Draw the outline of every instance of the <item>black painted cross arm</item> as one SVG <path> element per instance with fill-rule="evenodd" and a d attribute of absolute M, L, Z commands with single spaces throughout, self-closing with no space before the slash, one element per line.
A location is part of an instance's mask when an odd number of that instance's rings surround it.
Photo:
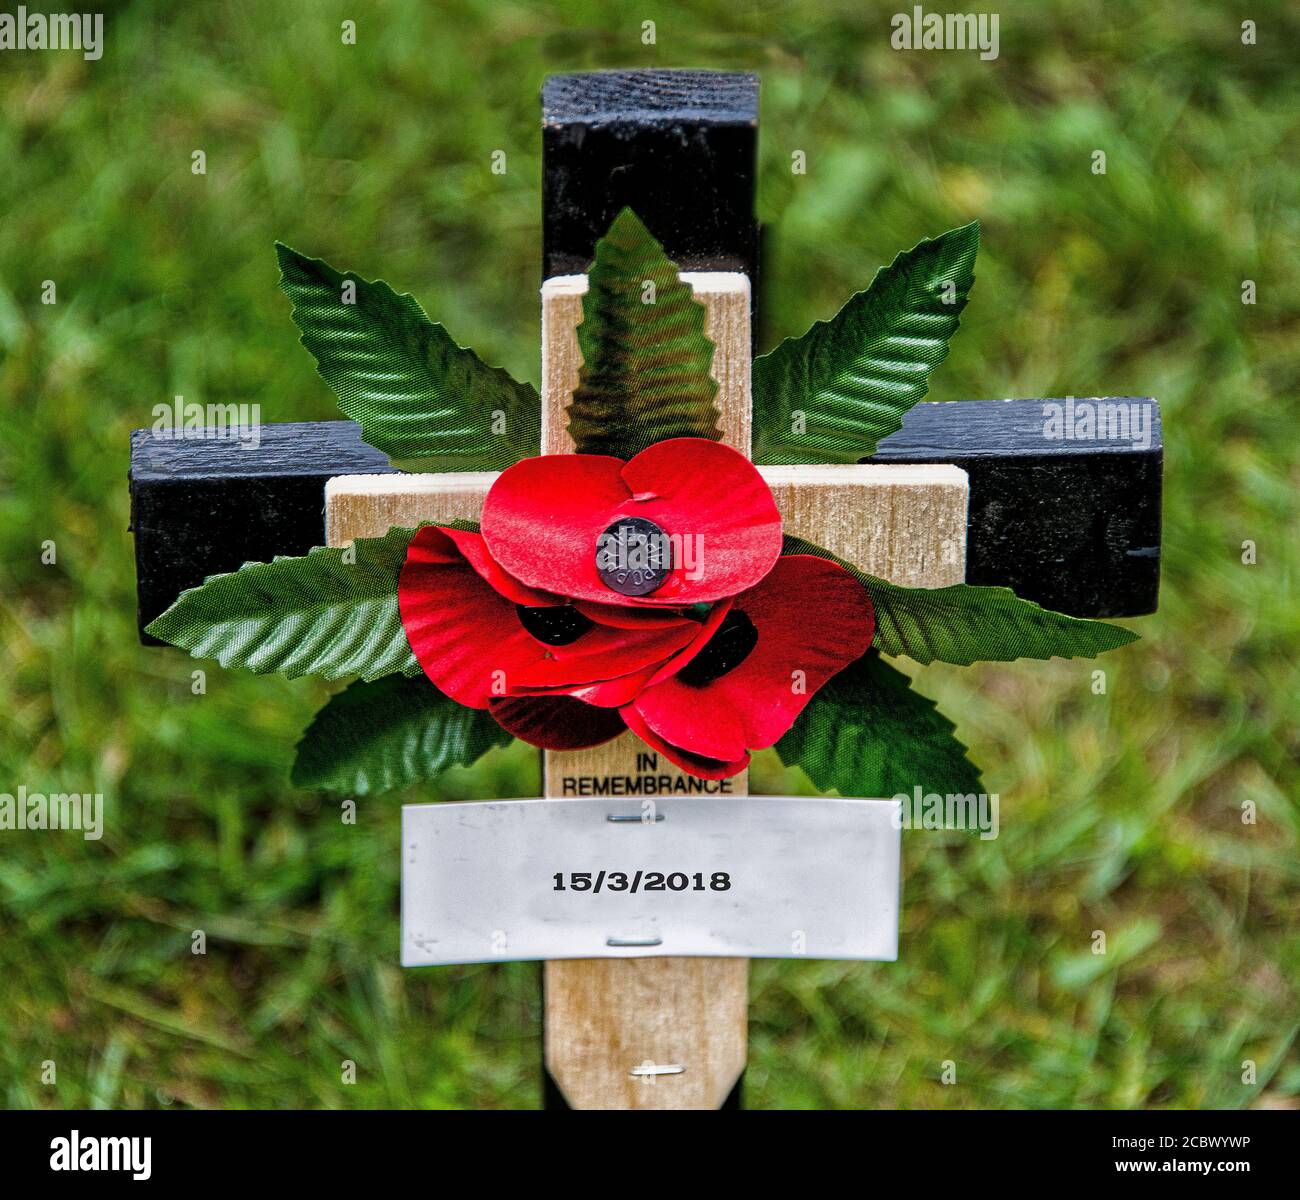
<path fill-rule="evenodd" d="M 1047 440 L 1044 436 L 1044 402 L 1035 400 L 923 403 L 907 413 L 902 429 L 883 441 L 872 461 L 887 463 L 952 463 L 967 470 L 970 480 L 967 582 L 1010 586 L 1023 597 L 1078 617 L 1136 616 L 1154 611 L 1158 594 L 1162 452 L 1158 417 L 1147 448 L 1135 448 L 1131 442 Z M 141 630 L 183 591 L 207 577 L 280 554 L 298 555 L 323 542 L 323 486 L 332 475 L 391 472 L 386 456 L 363 443 L 353 421 L 264 425 L 258 450 L 242 450 L 239 441 L 158 439 L 147 429 L 132 434 L 130 480 Z"/>

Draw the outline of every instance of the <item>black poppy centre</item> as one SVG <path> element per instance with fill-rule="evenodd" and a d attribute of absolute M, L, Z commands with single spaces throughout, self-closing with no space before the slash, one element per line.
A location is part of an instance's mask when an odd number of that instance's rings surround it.
<path fill-rule="evenodd" d="M 540 606 L 515 605 L 520 625 L 533 637 L 544 644 L 552 646 L 562 646 L 571 644 L 593 627 L 594 622 L 570 605 Z"/>
<path fill-rule="evenodd" d="M 741 610 L 732 608 L 725 617 L 707 644 L 678 674 L 680 681 L 693 687 L 703 687 L 735 669 L 748 658 L 758 642 L 758 631 L 750 617 Z"/>

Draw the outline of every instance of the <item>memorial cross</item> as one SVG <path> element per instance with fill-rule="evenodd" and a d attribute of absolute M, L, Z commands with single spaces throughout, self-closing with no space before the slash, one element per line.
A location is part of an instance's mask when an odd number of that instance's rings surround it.
<path fill-rule="evenodd" d="M 1147 444 L 1045 440 L 1042 401 L 1012 401 L 999 404 L 919 404 L 867 464 L 763 467 L 786 528 L 878 577 L 910 586 L 937 587 L 961 581 L 1010 585 L 1025 598 L 1081 616 L 1137 615 L 1155 608 L 1159 546 L 1160 435 L 1157 421 Z M 553 77 L 544 87 L 544 280 L 542 288 L 542 453 L 572 452 L 563 414 L 582 365 L 576 334 L 593 246 L 623 206 L 632 207 L 664 246 L 705 308 L 724 441 L 751 455 L 750 372 L 758 236 L 752 213 L 758 84 L 753 75 L 640 70 Z M 252 456 L 209 442 L 155 442 L 142 429 L 132 436 L 132 498 L 142 627 L 183 589 L 250 559 L 303 552 L 319 541 L 319 512 L 324 499 L 326 543 L 335 546 L 424 521 L 476 520 L 494 473 L 395 474 L 382 454 L 362 444 L 351 422 L 269 426 Z M 558 958 L 545 964 L 545 1062 L 554 1093 L 573 1107 L 694 1108 L 719 1107 L 736 1088 L 746 1057 L 747 959 L 738 957 L 657 957 L 652 946 L 609 946 L 603 958 Z M 656 756 L 629 733 L 592 750 L 543 753 L 544 792 L 547 797 L 746 794 L 746 774 L 719 781 L 698 780 Z M 186 526 L 197 510 L 206 520 L 201 528 Z"/>

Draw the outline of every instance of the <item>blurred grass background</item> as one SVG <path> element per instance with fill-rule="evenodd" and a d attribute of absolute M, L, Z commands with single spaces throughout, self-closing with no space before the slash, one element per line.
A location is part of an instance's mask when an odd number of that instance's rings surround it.
<path fill-rule="evenodd" d="M 410 291 L 463 342 L 522 377 L 538 380 L 539 86 L 548 71 L 636 65 L 750 68 L 762 73 L 761 210 L 769 231 L 761 347 L 830 314 L 901 248 L 976 216 L 984 222 L 977 288 L 932 399 L 1151 393 L 1161 398 L 1167 447 L 1163 592 L 1159 614 L 1133 622 L 1145 640 L 1106 659 L 1107 694 L 1091 693 L 1091 662 L 923 670 L 920 686 L 949 710 L 1003 802 L 1001 838 L 907 834 L 902 956 L 897 964 L 771 961 L 752 967 L 752 1045 L 746 1102 L 753 1107 L 1300 1106 L 1298 879 L 1297 346 L 1297 10 L 1284 4 L 1046 2 L 999 4 L 1001 57 L 890 49 L 891 4 L 817 0 L 796 4 L 452 1 L 174 4 L 97 2 L 108 18 L 101 62 L 65 52 L 0 55 L 0 791 L 103 791 L 108 831 L 98 844 L 67 834 L 0 833 L 0 1102 L 7 1106 L 532 1106 L 539 1101 L 538 969 L 530 964 L 403 971 L 397 965 L 398 805 L 432 793 L 364 799 L 356 826 L 340 823 L 337 802 L 287 787 L 291 750 L 325 688 L 209 670 L 207 695 L 191 696 L 189 659 L 136 644 L 126 479 L 128 434 L 175 394 L 203 402 L 260 402 L 267 421 L 336 416 L 277 290 L 273 238 Z M 518 748 L 448 778 L 435 794 L 454 799 L 535 792 L 535 757 Z M 796 788 L 765 755 L 755 783 Z M 1241 16 L 1257 21 L 1258 45 L 1241 45 Z M 207 956 L 189 953 L 196 928 L 208 932 Z M 342 20 L 357 21 L 358 44 L 341 44 Z M 340 1083 L 343 1059 L 357 1062 L 356 1085 Z M 657 21 L 657 44 L 642 44 L 642 20 Z M 807 153 L 807 175 L 790 173 L 793 150 Z"/>

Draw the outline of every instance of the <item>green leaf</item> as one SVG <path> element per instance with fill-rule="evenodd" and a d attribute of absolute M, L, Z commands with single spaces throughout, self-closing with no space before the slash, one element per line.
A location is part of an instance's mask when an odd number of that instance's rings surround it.
<path fill-rule="evenodd" d="M 506 371 L 488 366 L 471 351 L 456 344 L 441 324 L 432 323 L 412 295 L 398 294 L 383 281 L 367 281 L 277 243 L 282 289 L 293 302 L 293 319 L 302 331 L 301 342 L 316 359 L 319 372 L 334 391 L 344 413 L 360 423 L 364 439 L 399 463 L 417 463 L 420 470 L 499 470 L 540 451 L 540 400 L 535 387 L 515 381 Z M 344 303 L 344 284 L 355 286 L 354 303 Z"/>
<path fill-rule="evenodd" d="M 491 748 L 509 743 L 513 738 L 484 711 L 464 707 L 446 697 L 422 674 L 415 678 L 392 677 L 371 683 L 357 681 L 331 698 L 316 716 L 298 746 L 291 779 L 295 786 L 366 795 L 430 781 L 452 766 L 472 764 Z"/>
<path fill-rule="evenodd" d="M 705 312 L 655 239 L 631 210 L 624 208 L 596 247 L 583 307 L 584 319 L 576 332 L 584 363 L 568 412 L 568 429 L 579 452 L 628 458 L 655 442 L 676 437 L 697 437 L 720 440 L 715 382 L 709 373 L 715 346 L 704 334 Z"/>
<path fill-rule="evenodd" d="M 784 554 L 809 554 L 835 561 L 855 575 L 868 591 L 875 611 L 876 631 L 873 646 L 891 656 L 905 655 L 923 664 L 938 661 L 967 666 L 977 661 L 1010 661 L 1018 658 L 1089 657 L 1134 642 L 1139 636 L 1130 630 L 1101 621 L 1077 618 L 1045 609 L 1019 597 L 1009 588 L 960 584 L 935 589 L 907 588 L 870 576 L 827 551 L 793 536 L 785 537 Z"/>
<path fill-rule="evenodd" d="M 880 269 L 868 289 L 852 297 L 831 321 L 815 323 L 802 337 L 787 340 L 753 362 L 754 458 L 759 464 L 851 463 L 873 454 L 879 440 L 901 428 L 903 414 L 927 394 L 930 374 L 943 360 L 974 281 L 973 268 L 980 238 L 977 221 L 902 252 L 889 267 Z"/>
<path fill-rule="evenodd" d="M 367 680 L 394 673 L 415 674 L 419 669 L 401 623 L 397 597 L 398 577 L 413 530 L 393 528 L 381 539 L 357 539 L 350 548 L 315 548 L 303 557 L 278 557 L 269 563 L 249 563 L 231 573 L 210 577 L 200 586 L 183 592 L 171 607 L 146 628 L 150 634 L 187 650 L 195 658 L 214 658 L 225 668 L 245 668 L 259 674 L 278 672 L 290 678 L 312 674 L 332 680 L 356 674 Z"/>
<path fill-rule="evenodd" d="M 981 792 L 980 772 L 966 756 L 966 748 L 954 735 L 954 725 L 936 709 L 934 702 L 912 690 L 908 677 L 885 662 L 872 650 L 822 687 L 774 748 L 784 764 L 801 767 L 819 790 L 836 790 L 843 796 L 889 798 L 920 786 L 924 793 L 965 794 Z"/>

